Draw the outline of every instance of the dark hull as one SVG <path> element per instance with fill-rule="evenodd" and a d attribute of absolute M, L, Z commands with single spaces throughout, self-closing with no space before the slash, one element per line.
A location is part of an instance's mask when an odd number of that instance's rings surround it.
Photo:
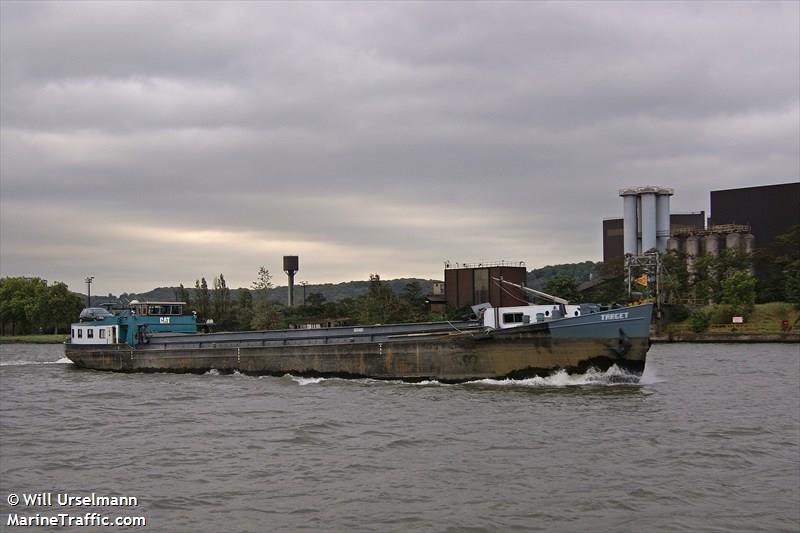
<path fill-rule="evenodd" d="M 570 372 L 583 372 L 592 366 L 604 371 L 613 365 L 635 373 L 643 372 L 649 345 L 650 306 L 639 306 L 648 308 L 634 318 L 613 323 L 603 323 L 589 316 L 490 332 L 477 328 L 458 331 L 439 331 L 387 336 L 373 335 L 349 338 L 317 336 L 312 344 L 299 339 L 278 341 L 256 339 L 253 334 L 242 333 L 223 336 L 195 336 L 169 339 L 134 348 L 124 345 L 67 345 L 66 356 L 78 366 L 98 370 L 149 372 L 181 372 L 202 373 L 212 369 L 224 372 L 237 371 L 250 374 L 356 377 L 417 381 L 429 379 L 456 382 L 487 378 L 520 378 L 547 375 L 562 368 Z"/>

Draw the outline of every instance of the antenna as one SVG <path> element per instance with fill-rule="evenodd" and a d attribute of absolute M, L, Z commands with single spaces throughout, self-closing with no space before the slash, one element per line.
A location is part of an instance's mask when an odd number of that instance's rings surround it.
<path fill-rule="evenodd" d="M 87 308 L 91 308 L 91 285 L 94 279 L 94 276 L 89 276 L 85 278 L 85 282 L 87 285 Z"/>

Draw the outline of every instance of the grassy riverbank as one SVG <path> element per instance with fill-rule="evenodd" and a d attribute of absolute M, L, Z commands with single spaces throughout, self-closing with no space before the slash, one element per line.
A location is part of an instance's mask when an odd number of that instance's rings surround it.
<path fill-rule="evenodd" d="M 704 309 L 712 319 L 704 330 L 698 331 L 692 329 L 692 321 L 688 319 L 681 322 L 673 322 L 665 326 L 652 337 L 653 342 L 800 342 L 800 310 L 791 304 L 783 302 L 773 302 L 756 305 L 751 314 L 746 317 L 743 324 L 732 324 L 729 317 L 725 323 L 718 320 L 714 323 L 715 309 L 712 305 Z M 784 320 L 789 324 L 789 330 L 784 329 Z"/>
<path fill-rule="evenodd" d="M 745 318 L 745 323 L 739 324 L 710 322 L 704 332 L 696 332 L 692 330 L 692 325 L 689 319 L 679 322 L 669 323 L 664 330 L 664 334 L 681 335 L 690 335 L 695 333 L 712 334 L 728 334 L 732 333 L 753 334 L 775 334 L 786 333 L 783 329 L 783 321 L 788 321 L 788 325 L 792 328 L 791 332 L 796 333 L 800 330 L 800 326 L 797 322 L 800 317 L 800 310 L 791 304 L 783 302 L 773 302 L 764 304 L 756 304 L 751 314 Z"/>
<path fill-rule="evenodd" d="M 68 335 L 64 334 L 41 334 L 37 335 L 4 336 L 0 336 L 0 344 L 28 343 L 29 344 L 60 344 L 68 340 Z"/>

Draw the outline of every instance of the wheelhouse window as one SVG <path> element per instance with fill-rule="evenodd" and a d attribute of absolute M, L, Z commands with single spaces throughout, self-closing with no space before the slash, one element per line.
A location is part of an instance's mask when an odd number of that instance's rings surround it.
<path fill-rule="evenodd" d="M 74 338 L 75 338 L 75 329 L 73 328 L 71 328 L 71 337 Z"/>
<path fill-rule="evenodd" d="M 503 313 L 503 321 L 505 324 L 516 323 L 523 323 L 523 313 Z"/>
<path fill-rule="evenodd" d="M 100 329 L 98 333 L 99 338 L 101 339 L 105 339 L 105 331 L 104 329 Z"/>
<path fill-rule="evenodd" d="M 77 338 L 82 338 L 82 332 L 83 332 L 82 328 L 78 328 L 77 331 Z"/>
<path fill-rule="evenodd" d="M 178 302 L 174 303 L 168 302 L 138 302 L 130 306 L 135 315 L 146 316 L 182 315 L 184 302 Z"/>
<path fill-rule="evenodd" d="M 87 328 L 87 338 L 93 338 L 94 330 L 91 328 Z"/>

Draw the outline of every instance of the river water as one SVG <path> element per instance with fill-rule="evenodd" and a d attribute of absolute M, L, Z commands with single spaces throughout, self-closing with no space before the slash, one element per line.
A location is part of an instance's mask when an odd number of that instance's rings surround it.
<path fill-rule="evenodd" d="M 612 372 L 507 382 L 487 381 L 456 385 L 218 375 L 117 374 L 76 369 L 63 357 L 61 346 L 0 345 L 0 531 L 14 531 L 20 517 L 98 514 L 108 517 L 145 517 L 146 527 L 111 527 L 104 530 L 221 532 L 264 531 L 800 531 L 800 348 L 796 345 L 654 344 L 643 379 Z M 124 507 L 93 501 L 87 506 L 60 506 L 57 498 L 94 495 L 137 497 L 139 505 Z M 33 493 L 52 493 L 52 505 L 7 502 Z M 93 531 L 74 524 L 65 531 Z"/>

